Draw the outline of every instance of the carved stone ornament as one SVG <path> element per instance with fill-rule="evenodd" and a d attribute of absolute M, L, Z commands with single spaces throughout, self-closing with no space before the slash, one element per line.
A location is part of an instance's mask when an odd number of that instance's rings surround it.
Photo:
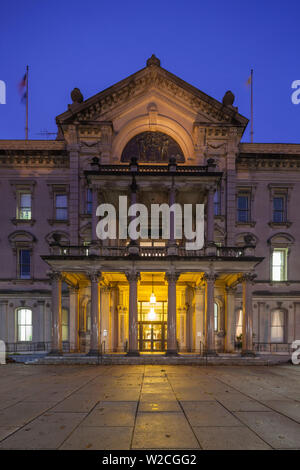
<path fill-rule="evenodd" d="M 83 96 L 79 88 L 74 88 L 71 93 L 71 98 L 74 104 L 75 103 L 79 103 L 83 102 Z"/>
<path fill-rule="evenodd" d="M 180 273 L 176 272 L 166 272 L 165 275 L 165 280 L 167 280 L 169 282 L 177 282 L 178 279 L 180 275 Z"/>
<path fill-rule="evenodd" d="M 177 162 L 183 162 L 185 161 L 183 153 L 177 142 L 171 137 L 159 131 L 155 132 L 147 131 L 139 134 L 132 138 L 126 145 L 122 153 L 121 160 L 123 162 L 130 162 L 132 157 L 136 157 L 138 161 L 145 162 L 169 162 L 170 157 L 175 157 Z"/>
<path fill-rule="evenodd" d="M 228 92 L 227 90 L 223 98 L 222 103 L 226 106 L 232 106 L 234 102 L 235 97 L 233 93 L 229 90 Z"/>
<path fill-rule="evenodd" d="M 132 271 L 128 271 L 130 272 L 126 272 L 125 274 L 128 281 L 129 282 L 138 282 L 136 281 L 140 280 L 140 273 L 138 272 Z"/>
<path fill-rule="evenodd" d="M 160 61 L 153 53 L 152 56 L 149 58 L 148 58 L 146 63 L 147 67 L 153 65 L 160 66 Z"/>

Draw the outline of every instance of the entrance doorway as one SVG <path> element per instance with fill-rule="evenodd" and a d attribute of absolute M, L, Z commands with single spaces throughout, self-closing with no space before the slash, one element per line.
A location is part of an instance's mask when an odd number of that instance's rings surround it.
<path fill-rule="evenodd" d="M 157 352 L 166 350 L 167 329 L 167 324 L 164 322 L 139 322 L 139 347 L 140 351 L 151 352 Z"/>
<path fill-rule="evenodd" d="M 151 304 L 150 302 L 139 301 L 138 322 L 138 334 L 139 350 L 145 352 L 158 352 L 165 351 L 167 347 L 167 302 L 156 302 Z"/>

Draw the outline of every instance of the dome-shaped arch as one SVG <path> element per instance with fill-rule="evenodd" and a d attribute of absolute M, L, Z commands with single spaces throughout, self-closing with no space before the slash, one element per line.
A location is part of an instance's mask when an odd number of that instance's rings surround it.
<path fill-rule="evenodd" d="M 153 131 L 160 132 L 169 136 L 178 144 L 182 151 L 185 161 L 194 159 L 194 150 L 192 138 L 189 132 L 178 122 L 166 116 L 158 115 L 156 124 L 150 128 Z M 121 156 L 124 148 L 129 141 L 138 134 L 149 131 L 149 118 L 147 114 L 133 119 L 125 124 L 119 131 L 115 139 L 114 139 L 112 151 L 113 158 L 117 159 L 121 162 Z"/>

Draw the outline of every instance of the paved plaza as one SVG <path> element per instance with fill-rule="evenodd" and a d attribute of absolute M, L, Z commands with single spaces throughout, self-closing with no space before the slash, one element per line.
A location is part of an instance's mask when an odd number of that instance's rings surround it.
<path fill-rule="evenodd" d="M 300 367 L 290 365 L 270 366 L 210 366 L 206 367 L 192 366 L 127 365 L 103 366 L 56 366 L 10 364 L 0 367 L 0 449 L 202 449 L 300 449 Z"/>

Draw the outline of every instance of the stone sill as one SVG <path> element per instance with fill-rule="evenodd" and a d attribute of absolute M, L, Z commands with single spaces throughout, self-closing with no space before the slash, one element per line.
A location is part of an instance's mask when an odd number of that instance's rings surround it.
<path fill-rule="evenodd" d="M 272 228 L 282 228 L 280 227 L 289 228 L 292 224 L 292 222 L 287 221 L 285 222 L 269 222 L 268 225 Z"/>
<path fill-rule="evenodd" d="M 236 222 L 235 225 L 236 227 L 240 226 L 247 227 L 247 226 L 249 227 L 253 227 L 257 224 L 256 223 L 255 221 L 251 221 L 247 222 Z"/>
<path fill-rule="evenodd" d="M 23 225 L 23 224 L 27 225 L 31 225 L 31 226 L 35 224 L 36 220 L 34 219 L 20 219 L 12 218 L 11 221 L 14 225 Z"/>
<path fill-rule="evenodd" d="M 48 223 L 51 225 L 60 224 L 64 224 L 69 225 L 69 220 L 67 219 L 61 219 L 63 220 L 57 219 L 48 219 Z"/>

